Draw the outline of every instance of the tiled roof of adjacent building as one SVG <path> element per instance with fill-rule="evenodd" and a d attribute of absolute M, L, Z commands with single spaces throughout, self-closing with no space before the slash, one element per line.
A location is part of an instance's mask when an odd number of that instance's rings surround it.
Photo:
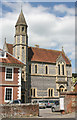
<path fill-rule="evenodd" d="M 11 54 L 13 54 L 13 44 L 9 44 L 7 43 L 8 52 Z"/>
<path fill-rule="evenodd" d="M 74 85 L 74 88 L 77 84 L 77 80 Z"/>
<path fill-rule="evenodd" d="M 62 55 L 66 63 L 67 64 L 71 64 L 70 61 L 65 54 L 61 51 L 46 49 L 34 47 L 28 47 L 28 56 L 29 60 L 33 61 L 42 62 L 52 63 L 56 63 L 57 58 L 61 55 Z M 9 53 L 13 54 L 13 45 L 11 44 L 7 44 L 8 50 Z"/>
<path fill-rule="evenodd" d="M 6 52 L 6 57 L 2 58 L 0 58 L 0 63 L 4 63 L 13 64 L 25 65 L 25 64 L 16 58 L 12 55 L 10 53 Z M 0 49 L 0 51 L 4 51 L 2 50 Z"/>

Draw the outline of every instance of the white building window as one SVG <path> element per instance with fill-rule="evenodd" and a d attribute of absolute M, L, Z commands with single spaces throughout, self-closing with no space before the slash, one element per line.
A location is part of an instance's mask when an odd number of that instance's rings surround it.
<path fill-rule="evenodd" d="M 6 58 L 6 52 L 2 51 L 0 51 L 0 58 Z"/>
<path fill-rule="evenodd" d="M 5 78 L 6 82 L 7 80 L 11 81 L 9 80 L 13 80 L 13 68 L 8 67 L 7 69 L 6 67 Z"/>
<path fill-rule="evenodd" d="M 8 101 L 13 100 L 13 88 L 8 87 L 6 88 L 5 89 L 5 102 L 10 102 Z"/>

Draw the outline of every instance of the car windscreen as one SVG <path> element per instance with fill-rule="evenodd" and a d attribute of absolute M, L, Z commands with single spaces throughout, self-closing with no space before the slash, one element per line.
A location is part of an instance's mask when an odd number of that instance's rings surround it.
<path fill-rule="evenodd" d="M 59 101 L 55 101 L 55 104 L 58 105 L 59 105 Z"/>
<path fill-rule="evenodd" d="M 55 101 L 49 101 L 49 103 L 55 103 Z"/>
<path fill-rule="evenodd" d="M 43 101 L 39 101 L 39 103 L 45 103 Z"/>
<path fill-rule="evenodd" d="M 44 103 L 48 103 L 48 101 L 44 101 Z"/>
<path fill-rule="evenodd" d="M 37 103 L 37 101 L 33 101 L 33 103 Z"/>

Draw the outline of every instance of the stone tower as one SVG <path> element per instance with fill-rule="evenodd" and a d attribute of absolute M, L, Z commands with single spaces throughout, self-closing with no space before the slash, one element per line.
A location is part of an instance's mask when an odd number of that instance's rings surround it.
<path fill-rule="evenodd" d="M 13 52 L 14 56 L 25 63 L 27 63 L 28 49 L 28 42 L 27 29 L 27 25 L 23 14 L 22 9 L 16 24 L 15 27 L 15 43 L 13 45 Z"/>
<path fill-rule="evenodd" d="M 16 24 L 15 27 L 15 41 L 13 45 L 13 55 L 18 59 L 25 63 L 25 66 L 22 70 L 22 89 L 21 93 L 23 90 L 23 93 L 22 93 L 24 97 L 24 101 L 26 101 L 26 97 L 27 95 L 25 94 L 28 94 L 24 91 L 27 91 L 27 85 L 26 87 L 27 83 L 26 85 L 28 78 L 28 43 L 27 28 L 29 26 L 27 26 L 25 18 L 23 14 L 22 9 L 21 11 Z"/>

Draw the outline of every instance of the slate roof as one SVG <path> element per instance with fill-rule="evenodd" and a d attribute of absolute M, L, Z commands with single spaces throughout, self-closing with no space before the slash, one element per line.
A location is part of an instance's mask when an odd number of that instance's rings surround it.
<path fill-rule="evenodd" d="M 0 63 L 4 63 L 15 64 L 22 65 L 26 65 L 12 55 L 10 53 L 6 52 L 6 58 L 0 58 Z M 2 50 L 0 49 L 0 51 L 4 51 Z"/>
<path fill-rule="evenodd" d="M 64 59 L 66 63 L 66 64 L 70 65 L 71 64 L 70 61 L 65 54 L 61 51 L 46 49 L 34 47 L 28 47 L 28 59 L 32 61 L 43 62 L 52 63 L 56 63 L 57 58 L 58 58 L 61 54 Z M 8 44 L 8 52 L 13 54 L 13 45 L 12 44 Z M 6 44 L 7 44 L 7 43 L 6 42 Z M 11 50 L 11 51 L 10 52 L 10 50 Z"/>

